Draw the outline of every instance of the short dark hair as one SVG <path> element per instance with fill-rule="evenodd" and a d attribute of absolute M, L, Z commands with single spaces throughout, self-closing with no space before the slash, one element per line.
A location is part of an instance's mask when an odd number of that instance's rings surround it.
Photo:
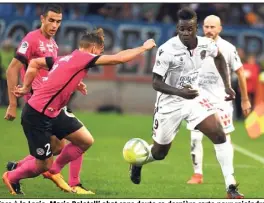
<path fill-rule="evenodd" d="M 43 16 L 47 16 L 48 12 L 50 11 L 60 14 L 63 12 L 62 6 L 58 4 L 45 4 L 43 8 L 42 13 Z"/>
<path fill-rule="evenodd" d="M 178 20 L 178 21 L 181 20 L 191 20 L 193 19 L 197 21 L 197 15 L 195 11 L 188 7 L 187 7 L 180 9 L 177 14 Z"/>
<path fill-rule="evenodd" d="M 94 30 L 90 32 L 86 32 L 81 38 L 80 43 L 79 41 L 79 46 L 82 48 L 88 48 L 90 45 L 95 43 L 96 44 L 100 46 L 103 46 L 104 44 L 104 30 L 101 28 L 97 28 L 99 29 L 94 29 Z"/>

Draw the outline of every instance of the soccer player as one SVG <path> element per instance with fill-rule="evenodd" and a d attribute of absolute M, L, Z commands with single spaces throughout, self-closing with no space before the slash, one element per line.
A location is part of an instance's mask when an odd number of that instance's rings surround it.
<path fill-rule="evenodd" d="M 62 168 L 69 162 L 78 158 L 93 144 L 94 140 L 92 136 L 85 126 L 70 134 L 64 137 L 72 143 L 65 146 L 53 164 L 52 149 L 50 143 L 50 137 L 52 134 L 52 128 L 53 120 L 58 118 L 62 108 L 67 104 L 72 93 L 77 87 L 80 82 L 86 75 L 89 69 L 96 65 L 113 65 L 127 62 L 133 59 L 142 53 L 156 46 L 153 39 L 147 40 L 142 46 L 132 49 L 122 51 L 114 55 L 100 55 L 104 49 L 103 30 L 99 29 L 84 35 L 79 42 L 79 50 L 75 50 L 71 54 L 58 59 L 54 63 L 51 57 L 34 59 L 30 63 L 24 79 L 23 87 L 14 90 L 15 96 L 21 96 L 30 91 L 32 82 L 38 73 L 42 68 L 51 69 L 48 76 L 39 89 L 35 90 L 28 102 L 23 109 L 22 114 L 22 119 L 21 123 L 29 144 L 30 154 L 36 158 L 29 160 L 21 166 L 12 171 L 8 171 L 3 174 L 3 180 L 11 194 L 17 194 L 17 188 L 20 187 L 19 181 L 22 179 L 35 177 L 48 170 L 55 174 L 59 173 Z"/>
<path fill-rule="evenodd" d="M 223 82 L 219 78 L 220 76 L 216 68 L 212 59 L 208 58 L 201 69 L 199 85 L 201 90 L 201 95 L 205 94 L 209 97 L 211 102 L 216 106 L 220 120 L 226 135 L 227 142 L 231 143 L 231 139 L 230 134 L 234 129 L 233 122 L 232 118 L 233 112 L 232 102 L 228 102 L 224 101 L 226 96 L 225 92 L 225 88 Z M 209 38 L 213 39 L 216 43 L 220 51 L 223 55 L 227 64 L 228 68 L 236 73 L 238 77 L 239 84 L 241 95 L 241 105 L 244 115 L 246 116 L 250 113 L 251 105 L 248 98 L 246 82 L 243 66 L 235 48 L 232 44 L 221 38 L 219 35 L 222 30 L 221 21 L 219 17 L 212 15 L 205 18 L 203 27 L 204 35 Z M 190 180 L 186 183 L 191 184 L 199 184 L 203 183 L 203 172 L 202 168 L 203 156 L 203 149 L 202 142 L 203 134 L 199 131 L 195 130 L 191 132 L 191 154 L 193 162 L 194 173 Z M 231 150 L 229 156 L 233 159 L 234 154 Z"/>
<path fill-rule="evenodd" d="M 9 97 L 9 105 L 4 119 L 11 121 L 16 118 L 17 98 L 12 93 L 13 89 L 18 83 L 18 76 L 20 71 L 22 80 L 23 80 L 25 72 L 31 59 L 39 57 L 43 57 L 47 56 L 57 58 L 58 47 L 53 38 L 61 24 L 62 18 L 62 8 L 56 4 L 46 4 L 43 9 L 43 13 L 41 16 L 41 28 L 30 32 L 25 36 L 17 50 L 16 55 L 11 62 L 7 70 L 7 77 Z M 82 125 L 78 120 L 78 119 L 68 113 L 65 108 L 59 115 L 58 119 L 54 120 L 53 127 L 53 135 L 57 135 L 51 137 L 51 141 L 54 155 L 58 155 L 64 146 L 63 137 L 79 129 Z M 73 187 L 77 194 L 86 194 L 91 193 L 81 185 L 79 176 L 82 163 L 82 156 L 80 158 L 71 162 L 69 169 L 69 182 L 70 186 L 65 182 L 60 174 L 52 176 L 51 174 L 47 173 L 43 174 L 44 177 L 52 180 L 60 188 L 65 191 L 71 192 Z M 24 96 L 26 102 L 31 96 L 33 91 L 37 90 L 43 82 L 47 78 L 48 72 L 47 70 L 41 70 L 38 75 L 33 81 L 31 93 Z M 12 170 L 24 164 L 29 159 L 35 159 L 30 155 L 17 163 L 15 162 L 8 162 L 7 167 L 8 170 Z M 68 122 L 68 126 L 64 124 Z"/>
<path fill-rule="evenodd" d="M 184 8 L 178 11 L 177 36 L 170 39 L 158 48 L 155 63 L 153 70 L 153 87 L 157 92 L 157 97 L 155 107 L 153 125 L 153 145 L 149 146 L 150 154 L 145 164 L 157 160 L 163 160 L 167 155 L 181 122 L 186 119 L 188 129 L 192 130 L 197 129 L 204 133 L 213 143 L 216 152 L 216 156 L 223 172 L 226 185 L 227 195 L 230 198 L 243 198 L 243 195 L 239 193 L 233 174 L 232 165 L 232 159 L 229 154 L 233 151 L 230 143 L 226 142 L 226 137 L 215 110 L 213 106 L 208 99 L 199 93 L 198 88 L 198 76 L 199 72 L 203 67 L 204 61 L 208 58 L 213 57 L 222 79 L 225 86 L 225 91 L 228 95 L 227 99 L 235 99 L 235 93 L 231 87 L 230 80 L 223 55 L 218 51 L 218 47 L 213 40 L 203 37 L 197 36 L 197 15 L 192 9 Z M 141 174 L 142 166 L 130 165 L 130 180 L 135 184 L 141 183 Z"/>

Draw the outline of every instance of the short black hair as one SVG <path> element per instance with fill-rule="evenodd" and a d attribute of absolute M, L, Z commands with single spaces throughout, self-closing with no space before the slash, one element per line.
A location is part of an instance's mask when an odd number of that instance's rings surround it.
<path fill-rule="evenodd" d="M 43 8 L 42 13 L 43 16 L 47 16 L 48 12 L 50 11 L 60 14 L 63 12 L 63 9 L 61 5 L 59 4 L 45 4 Z"/>
<path fill-rule="evenodd" d="M 81 38 L 80 43 L 79 41 L 79 46 L 82 48 L 87 48 L 92 44 L 96 44 L 100 46 L 103 46 L 104 44 L 104 30 L 101 28 L 97 28 L 99 29 L 95 29 L 90 32 L 86 32 Z"/>
<path fill-rule="evenodd" d="M 181 20 L 191 20 L 193 19 L 197 21 L 197 16 L 196 12 L 192 9 L 188 7 L 186 7 L 181 9 L 180 9 L 177 14 L 178 20 L 178 21 Z"/>

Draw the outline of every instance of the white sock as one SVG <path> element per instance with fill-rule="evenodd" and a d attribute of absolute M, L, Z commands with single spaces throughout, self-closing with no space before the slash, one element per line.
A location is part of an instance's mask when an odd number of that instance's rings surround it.
<path fill-rule="evenodd" d="M 144 164 L 150 163 L 151 162 L 156 161 L 153 157 L 151 151 L 151 150 L 153 146 L 153 143 L 151 146 L 150 144 L 148 148 L 149 152 L 149 155 L 147 159 Z"/>
<path fill-rule="evenodd" d="M 233 148 L 230 142 L 227 141 L 227 142 L 220 144 L 214 144 L 214 147 L 216 152 L 216 156 L 219 163 L 221 167 L 222 171 L 225 181 L 226 188 L 228 189 L 229 185 L 233 184 L 237 184 L 236 183 L 233 173 L 234 174 L 233 160 L 233 156 L 229 156 L 233 153 Z"/>
<path fill-rule="evenodd" d="M 203 164 L 203 147 L 202 145 L 203 133 L 199 131 L 191 131 L 191 151 L 192 161 L 194 172 L 194 173 L 203 174 L 202 166 Z"/>

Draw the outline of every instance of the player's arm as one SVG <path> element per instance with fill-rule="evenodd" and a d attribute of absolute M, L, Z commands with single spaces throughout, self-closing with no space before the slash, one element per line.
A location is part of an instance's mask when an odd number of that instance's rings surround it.
<path fill-rule="evenodd" d="M 151 49 L 156 46 L 155 42 L 153 39 L 149 39 L 141 46 L 136 48 L 124 50 L 114 55 L 103 55 L 98 58 L 95 63 L 95 65 L 113 65 L 125 63 L 132 60 L 138 56 L 139 55 Z"/>
<path fill-rule="evenodd" d="M 192 99 L 198 96 L 198 90 L 192 89 L 190 85 L 186 85 L 183 89 L 179 89 L 171 86 L 165 83 L 163 78 L 162 76 L 157 74 L 158 73 L 153 73 L 153 77 L 152 84 L 153 88 L 157 91 L 164 93 L 164 94 L 175 95 L 182 97 L 186 99 Z"/>
<path fill-rule="evenodd" d="M 13 92 L 13 93 L 16 97 L 20 97 L 30 92 L 31 86 L 40 69 L 50 70 L 52 67 L 54 63 L 54 61 L 52 57 L 44 57 L 40 58 L 32 59 L 29 64 L 24 78 L 23 85 L 22 87 L 18 86 L 17 86 Z"/>
<path fill-rule="evenodd" d="M 15 87 L 17 86 L 19 81 L 19 77 L 20 71 L 23 66 L 22 62 L 15 58 L 13 58 L 7 69 L 6 74 L 8 90 L 9 104 L 9 106 L 16 108 L 17 106 L 17 99 L 12 92 L 13 92 Z"/>
<path fill-rule="evenodd" d="M 13 92 L 19 81 L 19 76 L 21 68 L 27 67 L 28 63 L 28 60 L 32 54 L 32 46 L 33 42 L 29 39 L 25 37 L 18 48 L 15 56 L 10 63 L 6 72 L 7 81 L 8 89 L 9 105 L 6 112 L 5 117 L 6 121 L 7 120 L 13 121 L 16 117 L 17 99 L 13 94 Z"/>
<path fill-rule="evenodd" d="M 225 98 L 226 101 L 235 99 L 235 91 L 232 89 L 231 84 L 230 76 L 228 68 L 224 57 L 219 50 L 215 42 L 213 40 L 209 45 L 209 55 L 213 57 L 215 65 L 223 81 L 225 87 L 225 91 L 228 96 L 228 97 Z"/>
<path fill-rule="evenodd" d="M 244 68 L 239 56 L 238 55 L 236 50 L 235 50 L 231 52 L 230 57 L 230 65 L 233 71 L 235 71 L 236 74 L 238 78 L 238 82 L 241 95 L 241 106 L 244 116 L 246 116 L 250 113 L 251 109 L 251 105 L 248 97 L 247 88 L 246 78 L 244 72 Z"/>
<path fill-rule="evenodd" d="M 40 70 L 41 69 L 50 70 L 52 67 L 54 63 L 54 61 L 52 57 L 41 57 L 43 58 L 39 58 L 33 59 L 31 60 L 28 67 L 24 78 L 23 85 L 24 88 L 29 89 L 31 88 L 31 85 L 33 81 L 37 75 Z"/>
<path fill-rule="evenodd" d="M 218 71 L 221 77 L 226 88 L 231 87 L 231 82 L 229 73 L 227 65 L 224 57 L 221 53 L 221 52 L 218 51 L 218 53 L 216 57 L 214 59 L 215 64 Z"/>

